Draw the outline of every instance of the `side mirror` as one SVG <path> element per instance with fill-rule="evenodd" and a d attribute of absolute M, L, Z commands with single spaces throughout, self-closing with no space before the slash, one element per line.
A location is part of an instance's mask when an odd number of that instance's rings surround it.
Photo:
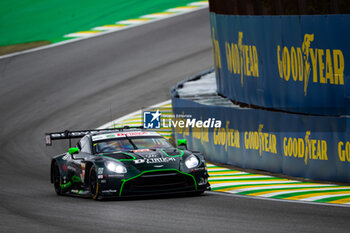
<path fill-rule="evenodd" d="M 185 139 L 178 139 L 177 142 L 177 146 L 184 149 L 187 149 L 187 140 Z"/>
<path fill-rule="evenodd" d="M 79 151 L 80 150 L 76 147 L 71 147 L 73 148 L 69 148 L 68 152 L 70 155 L 77 154 Z"/>

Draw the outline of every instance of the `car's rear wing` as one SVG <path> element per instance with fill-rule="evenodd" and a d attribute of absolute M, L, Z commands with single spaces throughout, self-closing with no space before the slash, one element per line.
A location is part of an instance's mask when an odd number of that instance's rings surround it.
<path fill-rule="evenodd" d="M 82 130 L 72 131 L 66 130 L 62 132 L 58 132 L 48 133 L 45 134 L 45 142 L 46 146 L 51 146 L 53 140 L 61 140 L 68 139 L 69 141 L 69 147 L 71 147 L 71 139 L 74 139 L 81 138 L 88 134 L 92 133 L 99 133 L 115 131 L 123 131 L 133 129 L 143 129 L 143 126 L 125 126 L 121 128 L 118 128 L 102 129 L 86 130 Z"/>

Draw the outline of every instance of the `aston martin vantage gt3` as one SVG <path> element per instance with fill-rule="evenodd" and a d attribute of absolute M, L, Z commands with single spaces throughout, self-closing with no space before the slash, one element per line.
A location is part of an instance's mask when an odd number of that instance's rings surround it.
<path fill-rule="evenodd" d="M 75 148 L 70 146 L 68 152 L 53 157 L 51 164 L 51 180 L 58 195 L 70 195 L 90 197 L 97 199 L 132 196 L 162 194 L 190 192 L 200 194 L 210 189 L 205 159 L 200 152 L 188 150 L 184 139 L 178 141 L 178 148 L 176 148 L 163 137 L 159 133 L 138 128 L 125 127 L 116 129 L 70 131 L 51 133 L 46 134 L 46 145 L 51 145 L 53 140 L 66 139 L 70 141 L 75 138 L 79 140 Z"/>

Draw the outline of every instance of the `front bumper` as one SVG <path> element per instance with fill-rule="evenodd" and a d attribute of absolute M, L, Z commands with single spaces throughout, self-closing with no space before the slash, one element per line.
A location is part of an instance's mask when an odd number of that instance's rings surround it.
<path fill-rule="evenodd" d="M 101 191 L 100 195 L 104 197 L 115 197 L 138 196 L 166 194 L 176 193 L 197 192 L 202 192 L 210 189 L 208 178 L 206 171 L 185 173 L 175 169 L 166 169 L 168 170 L 146 171 L 138 175 L 128 179 L 121 179 L 117 180 L 113 179 L 108 179 L 106 183 L 101 183 Z"/>

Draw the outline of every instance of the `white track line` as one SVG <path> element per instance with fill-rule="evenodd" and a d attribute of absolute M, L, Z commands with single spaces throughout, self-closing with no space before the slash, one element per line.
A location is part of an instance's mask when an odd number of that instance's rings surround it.
<path fill-rule="evenodd" d="M 164 12 L 176 12 L 174 13 L 183 12 L 189 12 L 194 10 L 192 9 L 197 9 L 193 7 L 189 7 L 183 6 L 185 7 L 178 7 L 169 9 Z"/>
<path fill-rule="evenodd" d="M 248 185 L 255 185 L 258 183 L 255 181 L 250 181 L 246 182 L 227 182 L 223 183 L 211 184 L 211 187 L 214 188 L 229 186 L 233 186 Z M 290 180 L 291 181 L 259 181 L 259 184 L 272 184 L 276 183 L 281 184 L 298 183 L 298 181 L 294 181 Z"/>
<path fill-rule="evenodd" d="M 221 178 L 223 176 L 228 176 L 233 175 L 231 176 L 238 175 L 245 175 L 250 173 L 242 172 L 234 172 L 222 174 L 216 174 L 210 173 L 210 170 L 209 173 L 210 177 L 217 178 Z"/>
<path fill-rule="evenodd" d="M 77 33 L 72 33 L 64 35 L 64 37 L 91 37 L 99 33 L 95 32 L 75 32 Z"/>
<path fill-rule="evenodd" d="M 208 6 L 208 2 L 204 1 L 202 2 L 194 2 L 187 5 L 189 6 Z"/>
<path fill-rule="evenodd" d="M 232 171 L 230 169 L 224 168 L 208 168 L 209 173 L 210 172 L 217 171 Z"/>
<path fill-rule="evenodd" d="M 106 31 L 117 31 L 122 29 L 124 27 L 122 26 L 114 25 L 116 26 L 100 26 L 93 28 L 93 30 Z"/>
<path fill-rule="evenodd" d="M 327 195 L 317 196 L 311 197 L 300 199 L 297 200 L 304 201 L 314 201 L 323 199 L 328 198 L 334 197 L 345 196 L 349 196 L 349 194 L 329 194 L 331 195 Z"/>
<path fill-rule="evenodd" d="M 264 178 L 269 178 L 271 177 L 267 177 L 262 175 L 257 175 L 253 174 L 255 175 L 246 175 L 232 176 L 218 177 L 214 177 L 210 176 L 209 179 L 209 181 L 219 181 L 230 180 L 228 179 L 233 180 L 238 179 L 236 180 L 243 179 L 247 179 Z"/>
<path fill-rule="evenodd" d="M 116 24 L 120 24 L 133 25 L 148 23 L 149 21 L 150 20 L 134 19 L 128 19 L 130 20 L 117 21 Z"/>
<path fill-rule="evenodd" d="M 306 189 L 300 190 L 296 190 L 278 191 L 276 189 L 276 192 L 260 195 L 259 196 L 267 197 L 271 197 L 284 194 L 297 193 L 302 192 L 315 191 L 315 192 L 319 191 L 336 190 L 342 191 L 344 189 L 349 189 L 349 187 L 334 187 L 332 188 L 327 187 L 323 188 L 317 188 L 313 189 L 308 188 L 306 191 Z"/>
<path fill-rule="evenodd" d="M 158 18 L 157 19 L 169 17 L 171 14 L 161 13 L 157 13 L 153 14 L 150 14 L 139 17 L 141 18 L 154 19 Z"/>
<path fill-rule="evenodd" d="M 302 185 L 294 184 L 291 184 L 287 185 L 283 185 L 265 186 L 265 185 L 257 187 L 243 188 L 231 190 L 225 191 L 233 193 L 232 192 L 236 193 L 248 191 L 252 191 L 266 189 L 272 189 L 295 188 L 311 188 L 316 186 L 319 187 L 323 186 L 325 187 L 329 187 L 331 186 L 323 185 Z M 266 195 L 258 195 L 260 196 L 267 197 L 269 196 L 264 196 L 269 194 L 265 194 Z"/>

